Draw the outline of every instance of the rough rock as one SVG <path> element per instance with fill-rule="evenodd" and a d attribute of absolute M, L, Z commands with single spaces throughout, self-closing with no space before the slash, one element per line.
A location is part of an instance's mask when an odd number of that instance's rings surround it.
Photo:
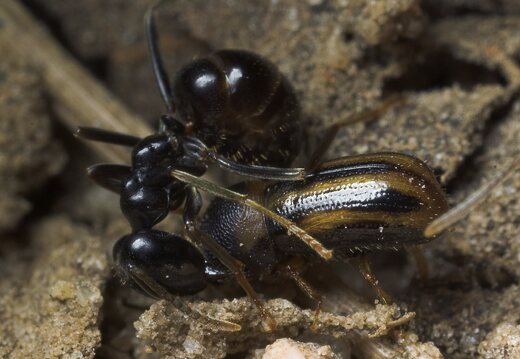
<path fill-rule="evenodd" d="M 284 358 L 291 359 L 335 359 L 339 357 L 334 354 L 330 346 L 321 346 L 315 343 L 303 343 L 288 339 L 279 339 L 272 344 L 267 346 L 261 356 L 258 356 L 259 359 L 280 359 Z"/>
<path fill-rule="evenodd" d="M 502 323 L 493 330 L 479 346 L 479 353 L 483 359 L 511 359 L 520 357 L 520 326 L 509 323 Z"/>
<path fill-rule="evenodd" d="M 34 226 L 30 232 L 28 240 L 32 247 L 32 251 L 14 251 L 0 259 L 1 272 L 12 274 L 0 282 L 0 356 L 12 358 L 55 358 L 59 357 L 80 358 L 93 358 L 102 337 L 99 329 L 100 319 L 100 310 L 103 300 L 101 291 L 107 272 L 107 260 L 102 248 L 100 238 L 89 233 L 88 229 L 83 226 L 74 224 L 65 217 L 52 217 Z"/>

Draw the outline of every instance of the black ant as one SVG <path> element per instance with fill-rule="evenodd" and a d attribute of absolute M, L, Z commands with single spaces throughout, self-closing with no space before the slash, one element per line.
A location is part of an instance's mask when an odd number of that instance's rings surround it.
<path fill-rule="evenodd" d="M 305 172 L 304 168 L 282 168 L 292 162 L 299 152 L 302 141 L 299 105 L 291 85 L 272 63 L 256 54 L 240 50 L 219 50 L 204 58 L 194 61 L 178 71 L 171 85 L 163 66 L 151 7 L 145 17 L 145 27 L 155 78 L 168 112 L 161 120 L 159 133 L 141 139 L 133 136 L 92 128 L 80 127 L 75 135 L 87 139 L 132 147 L 132 166 L 101 164 L 90 167 L 88 171 L 89 176 L 100 185 L 120 194 L 121 209 L 135 231 L 152 227 L 166 217 L 169 212 L 183 206 L 188 209 L 197 205 L 200 196 L 195 188 L 188 183 L 183 183 L 170 174 L 172 169 L 182 170 L 197 176 L 203 175 L 211 163 L 239 175 L 268 180 L 301 180 Z M 288 220 L 271 212 L 253 201 L 240 198 L 242 202 L 261 210 L 317 251 L 323 258 L 331 258 L 331 252 Z M 218 195 L 222 187 L 212 186 L 213 194 Z M 271 167 L 266 164 L 275 164 L 283 167 Z"/>
<path fill-rule="evenodd" d="M 310 260 L 333 258 L 338 260 L 361 255 L 360 270 L 384 302 L 390 302 L 388 295 L 379 287 L 364 255 L 380 249 L 412 247 L 430 240 L 474 207 L 504 176 L 492 182 L 469 200 L 449 210 L 445 196 L 434 175 L 422 161 L 402 154 L 388 153 L 346 157 L 317 165 L 340 126 L 357 121 L 370 121 L 396 101 L 388 101 L 379 108 L 332 126 L 325 134 L 326 139 L 313 155 L 307 168 L 281 168 L 291 164 L 298 153 L 302 137 L 298 103 L 290 84 L 270 62 L 253 53 L 236 50 L 220 50 L 203 59 L 196 60 L 178 72 L 171 88 L 162 64 L 151 7 L 145 18 L 145 26 L 155 77 L 168 112 L 161 120 L 160 132 L 143 139 L 93 128 L 80 128 L 77 135 L 88 139 L 133 147 L 132 166 L 101 164 L 89 168 L 89 176 L 99 184 L 120 194 L 122 210 L 132 227 L 133 233 L 120 239 L 114 247 L 113 254 L 120 275 L 150 296 L 175 300 L 172 295 L 197 293 L 209 283 L 217 283 L 234 276 L 270 322 L 273 322 L 247 279 L 275 272 L 288 276 L 312 298 L 320 302 L 319 295 L 300 277 L 298 266 Z M 200 178 L 211 163 L 230 171 L 260 180 L 242 183 L 227 189 Z M 191 242 L 180 236 L 152 229 L 172 211 L 183 206 L 185 233 Z M 221 198 L 213 200 L 201 221 L 197 219 L 202 206 L 200 189 Z M 510 174 L 517 168 L 511 165 Z"/>
<path fill-rule="evenodd" d="M 162 62 L 153 15 L 154 5 L 145 15 L 145 31 L 155 79 L 168 113 L 160 118 L 160 131 L 143 139 L 130 135 L 94 128 L 80 127 L 75 134 L 79 137 L 96 141 L 132 147 L 132 165 L 104 164 L 94 165 L 88 169 L 88 176 L 101 186 L 120 194 L 120 206 L 134 232 L 150 229 L 165 218 L 170 212 L 182 207 L 184 212 L 185 234 L 189 237 L 195 236 L 191 213 L 198 213 L 202 203 L 200 194 L 195 186 L 172 175 L 173 169 L 197 177 L 202 176 L 210 164 L 217 164 L 220 168 L 245 176 L 265 180 L 302 180 L 306 172 L 305 168 L 283 168 L 291 164 L 300 151 L 303 140 L 299 105 L 291 85 L 271 62 L 256 54 L 240 50 L 219 50 L 206 57 L 192 62 L 178 71 L 171 86 Z M 200 188 L 214 195 L 237 200 L 258 210 L 284 227 L 289 234 L 299 238 L 325 259 L 332 258 L 332 252 L 290 221 L 245 196 L 208 182 Z M 241 274 L 243 286 L 251 287 Z"/>

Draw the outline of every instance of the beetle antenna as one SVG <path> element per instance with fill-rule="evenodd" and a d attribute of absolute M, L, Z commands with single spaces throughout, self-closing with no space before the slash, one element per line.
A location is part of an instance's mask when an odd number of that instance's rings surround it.
<path fill-rule="evenodd" d="M 440 233 L 449 227 L 466 217 L 470 212 L 472 210 L 479 205 L 488 197 L 492 190 L 504 182 L 517 171 L 520 171 L 520 158 L 515 158 L 505 166 L 505 170 L 500 173 L 487 183 L 468 196 L 466 199 L 437 218 L 428 225 L 424 231 L 425 237 L 430 238 Z"/>
<path fill-rule="evenodd" d="M 259 203 L 247 197 L 247 195 L 230 190 L 201 178 L 179 170 L 172 170 L 170 175 L 181 181 L 197 188 L 214 196 L 241 203 L 254 209 L 265 215 L 278 223 L 288 231 L 288 234 L 296 236 L 316 252 L 321 257 L 326 260 L 332 259 L 333 251 L 326 248 L 317 240 L 305 231 L 296 225 L 291 221 L 270 210 Z"/>
<path fill-rule="evenodd" d="M 153 13 L 156 7 L 158 7 L 162 4 L 164 0 L 160 0 L 150 6 L 146 12 L 144 19 L 145 29 L 145 34 L 155 79 L 162 98 L 168 112 L 170 113 L 174 112 L 172 91 L 169 83 L 169 79 L 164 67 L 159 47 L 158 38 Z"/>

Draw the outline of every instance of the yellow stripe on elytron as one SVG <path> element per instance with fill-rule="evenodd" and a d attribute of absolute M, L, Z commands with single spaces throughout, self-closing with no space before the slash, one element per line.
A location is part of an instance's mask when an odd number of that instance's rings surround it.
<path fill-rule="evenodd" d="M 346 177 L 340 177 L 308 183 L 304 186 L 299 186 L 294 190 L 287 192 L 272 200 L 271 208 L 281 206 L 283 202 L 290 201 L 296 198 L 309 197 L 324 193 L 329 193 L 338 191 L 342 188 L 347 188 L 359 184 L 364 184 L 368 185 L 372 184 L 386 185 L 388 189 L 391 189 L 405 195 L 415 197 L 419 202 L 426 203 L 434 202 L 444 209 L 446 205 L 446 201 L 440 188 L 430 186 L 429 183 L 421 181 L 416 177 L 412 177 L 404 175 L 398 172 L 387 172 L 375 174 L 359 174 Z"/>
<path fill-rule="evenodd" d="M 308 231 L 324 231 L 337 228 L 339 226 L 369 221 L 378 221 L 389 224 L 398 224 L 413 227 L 421 230 L 436 217 L 448 208 L 444 195 L 438 188 L 433 188 L 423 181 L 424 189 L 417 182 L 419 178 L 413 177 L 411 183 L 409 176 L 404 176 L 396 171 L 379 174 L 357 175 L 312 183 L 304 188 L 288 192 L 277 198 L 272 202 L 270 208 L 280 208 L 286 202 L 290 203 L 297 198 L 317 196 L 317 194 L 332 193 L 339 190 L 341 186 L 347 186 L 362 183 L 370 184 L 372 182 L 387 184 L 388 188 L 399 192 L 404 195 L 415 197 L 421 203 L 426 204 L 418 210 L 411 212 L 364 211 L 358 209 L 354 210 L 350 209 L 323 210 L 318 212 L 308 212 L 296 221 L 297 225 Z"/>
<path fill-rule="evenodd" d="M 310 214 L 294 222 L 299 226 L 313 236 L 321 232 L 327 232 L 345 226 L 349 226 L 373 222 L 378 222 L 384 225 L 395 225 L 404 226 L 410 228 L 415 228 L 421 231 L 431 222 L 431 217 L 436 218 L 439 214 L 426 208 L 419 211 L 411 213 L 405 212 L 390 213 L 382 211 L 367 211 L 351 210 L 347 209 L 321 212 Z"/>
<path fill-rule="evenodd" d="M 349 156 L 344 157 L 328 161 L 319 166 L 318 171 L 320 170 L 342 166 L 343 167 L 355 165 L 361 165 L 369 163 L 380 163 L 394 165 L 420 177 L 425 179 L 433 185 L 439 187 L 437 180 L 431 171 L 425 163 L 417 158 L 402 153 L 386 152 L 377 153 Z"/>

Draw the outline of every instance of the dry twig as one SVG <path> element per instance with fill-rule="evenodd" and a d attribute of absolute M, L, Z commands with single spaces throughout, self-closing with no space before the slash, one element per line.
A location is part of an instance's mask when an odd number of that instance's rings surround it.
<path fill-rule="evenodd" d="M 101 84 L 60 46 L 42 25 L 38 23 L 26 9 L 15 0 L 1 0 L 0 5 L 0 46 L 21 59 L 29 59 L 41 68 L 43 78 L 51 98 L 53 109 L 58 115 L 61 121 L 73 132 L 77 126 L 91 126 L 141 136 L 146 136 L 152 132 L 151 128 L 131 112 L 123 105 Z M 92 143 L 91 145 L 101 157 L 107 160 L 118 162 L 126 161 L 128 154 L 121 148 Z"/>

